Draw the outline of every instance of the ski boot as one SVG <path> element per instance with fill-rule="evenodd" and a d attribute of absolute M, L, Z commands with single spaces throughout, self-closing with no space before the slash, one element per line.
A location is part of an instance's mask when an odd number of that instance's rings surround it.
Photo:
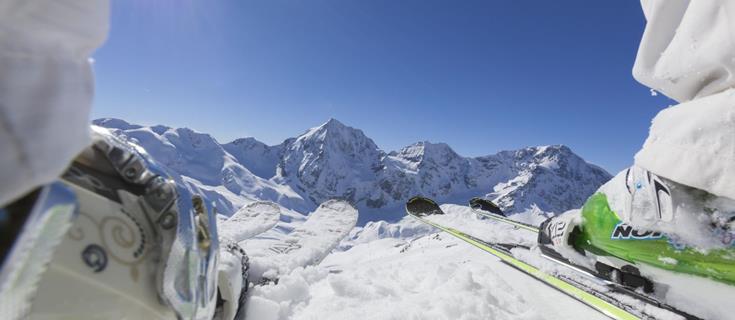
<path fill-rule="evenodd" d="M 618 284 L 651 292 L 654 288 L 653 282 L 641 275 L 639 267 L 643 264 L 671 271 L 704 277 L 735 286 L 735 247 L 732 210 L 735 206 L 735 201 L 715 196 L 665 179 L 638 167 L 633 167 L 619 174 L 589 198 L 582 209 L 568 212 L 549 219 L 541 225 L 538 241 L 543 254 L 553 259 L 560 259 L 591 272 L 598 276 Z"/>
<path fill-rule="evenodd" d="M 2 234 L 2 268 L 0 272 L 0 319 L 39 318 L 59 318 L 80 319 L 88 317 L 146 319 L 211 319 L 215 317 L 228 320 L 243 317 L 242 304 L 247 286 L 247 256 L 236 243 L 224 243 L 221 249 L 217 233 L 214 208 L 197 195 L 193 195 L 180 183 L 175 182 L 136 145 L 118 138 L 105 129 L 93 127 L 93 144 L 76 159 L 60 181 L 44 187 L 0 211 Z M 242 278 L 225 277 L 224 267 L 235 270 Z M 16 234 L 6 233 L 6 229 L 20 231 Z"/>

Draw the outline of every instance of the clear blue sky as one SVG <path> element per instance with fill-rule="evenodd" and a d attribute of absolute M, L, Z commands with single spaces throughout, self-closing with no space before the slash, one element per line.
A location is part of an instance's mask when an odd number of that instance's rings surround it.
<path fill-rule="evenodd" d="M 420 140 L 447 143 L 464 156 L 476 156 L 533 145 L 564 144 L 588 160 L 614 173 L 629 165 L 646 136 L 650 120 L 660 109 L 673 102 L 660 95 L 656 97 L 631 77 L 631 69 L 645 23 L 638 1 L 538 0 L 433 1 L 427 0 L 259 0 L 129 0 L 113 2 L 111 34 L 106 44 L 96 53 L 97 95 L 93 117 L 119 117 L 135 123 L 184 126 L 212 134 L 221 142 L 251 135 L 272 145 L 332 118 L 361 129 L 387 152 Z"/>

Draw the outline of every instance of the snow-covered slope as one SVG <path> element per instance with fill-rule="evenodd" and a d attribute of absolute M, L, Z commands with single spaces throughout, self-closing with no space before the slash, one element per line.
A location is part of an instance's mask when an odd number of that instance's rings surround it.
<path fill-rule="evenodd" d="M 269 179 L 275 176 L 277 167 L 282 149 L 282 145 L 271 147 L 251 137 L 237 139 L 221 146 L 244 166 L 249 169 L 252 173 L 263 179 Z"/>
<path fill-rule="evenodd" d="M 391 238 L 364 244 L 349 251 L 331 254 L 321 265 L 298 270 L 281 278 L 278 284 L 255 288 L 246 305 L 247 319 L 272 320 L 299 319 L 480 319 L 572 319 L 587 320 L 608 318 L 553 289 L 521 274 L 511 267 L 459 241 L 442 234 L 418 239 L 407 248 L 406 241 Z"/>
<path fill-rule="evenodd" d="M 230 216 L 240 207 L 257 200 L 273 201 L 286 207 L 306 213 L 311 206 L 287 185 L 282 185 L 255 175 L 224 147 L 209 135 L 186 128 L 172 128 L 160 125 L 149 127 L 129 124 L 120 119 L 97 119 L 93 124 L 111 129 L 119 136 L 133 141 L 142 146 L 151 157 L 167 168 L 177 181 L 186 185 L 192 192 L 201 194 L 211 201 L 215 202 L 220 213 Z M 236 149 L 238 144 L 234 142 L 227 145 L 228 149 Z M 245 152 L 236 153 L 239 157 Z"/>
<path fill-rule="evenodd" d="M 424 195 L 446 202 L 464 203 L 470 196 L 485 195 L 494 200 L 506 211 L 511 213 L 534 212 L 540 216 L 550 212 L 557 213 L 581 206 L 584 200 L 611 177 L 605 170 L 586 162 L 566 147 L 560 145 L 528 148 L 475 158 L 462 157 L 444 143 L 419 142 L 387 154 L 360 130 L 345 125 L 334 119 L 275 146 L 269 146 L 252 138 L 239 139 L 226 144 L 219 144 L 212 136 L 185 128 L 149 127 L 134 125 L 118 119 L 100 119 L 93 122 L 97 125 L 113 129 L 118 134 L 137 141 L 156 159 L 176 174 L 180 180 L 217 203 L 223 213 L 229 215 L 244 204 L 257 200 L 273 201 L 287 208 L 302 212 L 312 211 L 320 203 L 330 199 L 344 199 L 354 204 L 361 212 L 360 225 L 372 220 L 395 219 L 403 214 L 401 207 L 410 196 Z"/>
<path fill-rule="evenodd" d="M 283 184 L 289 185 L 315 203 L 320 203 L 329 199 L 336 198 L 344 199 L 359 205 L 374 186 L 375 179 L 382 169 L 381 161 L 383 153 L 372 140 L 365 136 L 362 131 L 348 127 L 336 120 L 331 119 L 324 124 L 309 130 L 295 139 L 287 142 L 278 167 L 275 180 Z"/>
<path fill-rule="evenodd" d="M 603 315 L 532 278 L 528 277 L 490 255 L 446 234 L 420 223 L 415 219 L 408 217 L 397 223 L 376 222 L 362 230 L 349 250 L 333 253 L 317 266 L 302 268 L 280 278 L 279 283 L 254 287 L 246 307 L 248 319 L 278 320 L 283 319 L 608 319 Z M 444 205 L 446 211 L 460 215 L 477 234 L 491 235 L 491 240 L 534 242 L 534 237 L 507 226 L 480 221 L 464 206 Z M 369 230 L 385 234 L 365 233 Z"/>
<path fill-rule="evenodd" d="M 493 256 L 448 234 L 422 224 L 412 217 L 407 217 L 396 223 L 372 222 L 361 228 L 356 228 L 342 244 L 343 250 L 333 253 L 317 266 L 296 269 L 291 273 L 282 277 L 278 283 L 254 287 L 247 306 L 248 319 L 608 319 L 604 315 L 505 264 Z M 644 274 L 667 285 L 659 287 L 659 298 L 676 307 L 708 319 L 732 319 L 732 307 L 728 301 L 734 292 L 731 286 L 709 280 L 642 266 Z M 444 204 L 442 208 L 446 215 L 433 217 L 432 221 L 461 230 L 486 241 L 501 243 L 515 243 L 532 246 L 536 243 L 536 234 L 510 225 L 478 218 L 467 206 Z M 530 251 L 513 250 L 516 257 L 552 274 L 558 274 L 595 287 L 584 275 L 544 259 L 536 248 Z M 608 292 L 612 296 L 659 319 L 683 319 L 669 312 L 637 302 L 626 296 Z"/>
<path fill-rule="evenodd" d="M 567 147 L 562 145 L 521 149 L 516 151 L 503 151 L 493 156 L 479 158 L 475 160 L 491 167 L 490 171 L 510 172 L 509 179 L 495 184 L 492 192 L 487 195 L 489 199 L 493 199 L 504 211 L 517 212 L 536 207 L 546 212 L 553 212 L 558 213 L 581 206 L 587 198 L 591 194 L 601 185 L 610 179 L 611 175 L 601 168 L 586 162 Z M 494 176 L 503 176 L 497 173 L 482 176 L 489 180 Z"/>

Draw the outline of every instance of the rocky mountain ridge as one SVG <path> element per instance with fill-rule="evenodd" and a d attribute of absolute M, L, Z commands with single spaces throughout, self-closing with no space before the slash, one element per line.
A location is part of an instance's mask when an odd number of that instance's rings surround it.
<path fill-rule="evenodd" d="M 226 215 L 252 200 L 268 200 L 301 212 L 307 212 L 326 200 L 334 198 L 346 199 L 358 207 L 373 212 L 382 208 L 396 207 L 413 195 L 419 194 L 442 200 L 462 195 L 486 195 L 509 213 L 526 211 L 530 209 L 557 213 L 581 206 L 585 199 L 612 176 L 604 170 L 586 162 L 564 145 L 531 147 L 474 158 L 460 156 L 444 143 L 419 142 L 387 154 L 360 130 L 345 125 L 334 119 L 274 146 L 269 146 L 253 138 L 245 138 L 222 144 L 209 135 L 186 128 L 134 125 L 118 119 L 97 119 L 93 124 L 111 129 L 118 135 L 142 145 L 152 157 L 183 179 L 189 188 L 204 194 L 218 205 Z M 362 221 L 382 219 L 376 216 Z"/>

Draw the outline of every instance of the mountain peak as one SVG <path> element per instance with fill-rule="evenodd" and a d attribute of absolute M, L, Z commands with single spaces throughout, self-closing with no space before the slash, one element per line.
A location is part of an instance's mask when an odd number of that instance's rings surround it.
<path fill-rule="evenodd" d="M 538 155 L 546 153 L 560 153 L 569 154 L 573 153 L 571 149 L 565 145 L 561 144 L 556 144 L 558 145 L 551 145 L 532 147 L 528 148 L 535 150 L 535 154 Z"/>
<path fill-rule="evenodd" d="M 330 118 L 329 120 L 322 124 L 307 131 L 306 135 L 310 136 L 333 137 L 339 136 L 350 135 L 357 133 L 362 134 L 361 130 L 348 126 L 336 119 Z"/>
<path fill-rule="evenodd" d="M 320 127 L 331 128 L 343 128 L 347 126 L 338 120 L 334 118 L 329 118 L 328 121 L 321 125 Z"/>
<path fill-rule="evenodd" d="M 226 144 L 231 145 L 246 145 L 261 144 L 263 143 L 259 141 L 253 137 L 246 137 L 242 138 L 238 138 Z"/>
<path fill-rule="evenodd" d="M 420 141 L 400 149 L 398 153 L 401 157 L 408 159 L 413 159 L 413 161 L 419 161 L 427 157 L 445 156 L 454 157 L 460 157 L 447 143 L 433 143 L 429 141 Z"/>
<path fill-rule="evenodd" d="M 310 129 L 296 139 L 287 143 L 278 168 L 277 177 L 280 181 L 295 183 L 295 189 L 304 191 L 316 203 L 328 198 L 339 198 L 357 200 L 349 194 L 355 192 L 356 187 L 369 181 L 375 180 L 376 173 L 381 167 L 382 152 L 373 141 L 360 130 L 345 125 L 332 117 L 325 123 L 317 127 Z"/>
<path fill-rule="evenodd" d="M 169 130 L 173 128 L 163 125 L 154 125 L 149 128 L 154 132 L 159 135 L 162 135 Z"/>
<path fill-rule="evenodd" d="M 114 129 L 126 130 L 137 129 L 141 128 L 143 126 L 128 123 L 127 121 L 121 119 L 113 118 L 100 118 L 92 121 L 92 124 L 103 127 Z"/>
<path fill-rule="evenodd" d="M 310 129 L 305 133 L 299 136 L 297 140 L 304 141 L 317 141 L 326 142 L 331 141 L 336 142 L 341 141 L 345 142 L 352 141 L 366 141 L 367 144 L 374 145 L 374 142 L 364 134 L 362 130 L 348 126 L 331 117 L 328 121 L 319 126 Z"/>
<path fill-rule="evenodd" d="M 421 141 L 414 144 L 416 146 L 421 146 L 425 151 L 434 152 L 443 152 L 456 153 L 448 144 L 441 142 L 435 143 L 428 141 Z"/>
<path fill-rule="evenodd" d="M 327 121 L 318 126 L 312 128 L 308 130 L 304 135 L 310 135 L 327 132 L 331 132 L 351 130 L 359 130 L 346 125 L 334 118 L 329 118 Z"/>

